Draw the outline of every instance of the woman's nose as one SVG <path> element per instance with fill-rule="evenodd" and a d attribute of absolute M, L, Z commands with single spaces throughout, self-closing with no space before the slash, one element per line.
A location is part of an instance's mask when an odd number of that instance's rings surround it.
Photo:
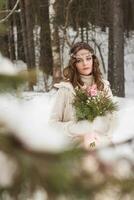
<path fill-rule="evenodd" d="M 83 61 L 83 65 L 86 65 L 87 64 L 87 60 L 85 58 Z"/>

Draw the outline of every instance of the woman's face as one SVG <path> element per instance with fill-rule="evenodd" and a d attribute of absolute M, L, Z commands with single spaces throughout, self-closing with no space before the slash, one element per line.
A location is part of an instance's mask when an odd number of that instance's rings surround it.
<path fill-rule="evenodd" d="M 76 58 L 76 67 L 79 73 L 83 75 L 88 75 L 92 73 L 93 67 L 93 61 L 92 54 L 86 49 L 82 49 L 78 51 L 75 56 Z"/>

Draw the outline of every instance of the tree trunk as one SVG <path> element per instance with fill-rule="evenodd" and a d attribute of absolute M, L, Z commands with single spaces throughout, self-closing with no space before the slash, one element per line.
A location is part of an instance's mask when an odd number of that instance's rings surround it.
<path fill-rule="evenodd" d="M 111 0 L 111 4 L 110 9 L 111 13 L 110 18 L 111 20 L 109 30 L 109 47 L 108 66 L 108 78 L 110 82 L 112 90 L 114 95 L 118 96 L 123 97 L 125 96 L 124 81 L 124 32 L 123 19 L 123 15 L 122 0 Z"/>
<path fill-rule="evenodd" d="M 9 43 L 9 37 L 8 24 L 4 23 L 0 23 L 0 54 L 1 54 L 6 57 L 10 58 L 10 54 Z M 7 8 L 7 10 L 9 6 L 8 3 L 3 1 L 2 3 L 0 0 L 0 12 L 3 6 Z M 2 20 L 2 16 L 3 16 L 1 13 L 0 17 Z M 4 15 L 5 17 L 5 12 Z"/>
<path fill-rule="evenodd" d="M 15 60 L 16 58 L 15 50 L 16 52 L 15 45 L 15 37 L 14 32 L 16 24 L 15 23 L 15 14 L 12 14 L 9 19 L 9 30 L 8 39 L 9 43 L 8 41 L 9 46 L 10 58 L 11 60 Z M 11 1 L 9 0 L 8 1 L 7 5 L 9 10 L 11 10 L 13 7 L 15 2 L 14 1 L 14 0 Z"/>
<path fill-rule="evenodd" d="M 53 63 L 53 81 L 55 82 L 59 82 L 61 79 L 61 64 L 60 53 L 60 49 L 59 32 L 58 27 L 55 21 L 56 17 L 57 8 L 57 4 L 56 0 L 50 0 L 50 7 L 49 11 L 50 15 L 50 21 L 51 35 L 52 47 Z"/>
<path fill-rule="evenodd" d="M 52 75 L 53 69 L 53 60 L 52 56 L 51 41 L 50 27 L 49 20 L 49 6 L 48 1 L 40 0 L 39 15 L 41 32 L 40 30 L 40 67 L 46 74 L 47 75 Z"/>
<path fill-rule="evenodd" d="M 25 7 L 24 0 L 20 0 L 20 7 L 21 11 L 20 16 L 22 31 L 23 41 L 24 50 L 26 61 L 27 65 L 29 61 L 28 58 L 28 51 L 27 38 L 26 23 L 25 11 Z"/>
<path fill-rule="evenodd" d="M 8 37 L 9 37 L 7 33 L 4 33 L 0 34 L 0 53 L 4 56 L 10 58 L 10 55 L 8 41 Z"/>
<path fill-rule="evenodd" d="M 27 66 L 31 69 L 35 68 L 35 59 L 34 44 L 34 37 L 33 33 L 34 23 L 34 13 L 32 11 L 32 0 L 24 0 L 25 6 L 26 27 L 27 38 L 28 54 L 28 58 L 29 66 Z"/>
<path fill-rule="evenodd" d="M 50 28 L 49 17 L 49 1 L 40 0 L 39 3 L 38 12 L 38 16 L 40 28 L 40 53 L 39 68 L 43 71 L 44 77 L 45 90 L 47 91 L 49 90 L 49 86 L 48 81 L 49 75 L 53 76 L 53 59 L 52 55 L 51 38 Z"/>
<path fill-rule="evenodd" d="M 21 14 L 21 21 L 22 27 L 23 39 L 26 62 L 28 67 L 29 75 L 30 73 L 29 80 L 29 90 L 33 90 L 33 87 L 36 83 L 35 63 L 35 57 L 34 40 L 33 29 L 34 25 L 34 21 L 32 9 L 32 1 L 30 0 L 20 0 Z M 32 71 L 32 77 L 31 74 L 31 69 Z M 34 69 L 34 74 L 33 72 Z"/>
<path fill-rule="evenodd" d="M 26 61 L 24 48 L 23 37 L 22 30 L 22 26 L 20 17 L 20 13 L 18 13 L 17 16 L 16 20 L 17 32 L 17 44 L 18 50 L 17 48 L 18 55 L 18 59 L 23 60 L 25 63 Z"/>

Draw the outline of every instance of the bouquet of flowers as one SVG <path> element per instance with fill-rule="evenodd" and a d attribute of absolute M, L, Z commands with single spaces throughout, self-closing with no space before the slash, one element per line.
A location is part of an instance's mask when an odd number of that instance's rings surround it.
<path fill-rule="evenodd" d="M 79 89 L 77 88 L 75 91 L 75 96 L 73 104 L 75 109 L 76 117 L 77 120 L 88 120 L 92 122 L 97 116 L 104 116 L 108 114 L 108 113 L 112 113 L 115 111 L 117 111 L 118 107 L 117 102 L 113 102 L 111 98 L 108 96 L 107 91 L 97 91 L 97 87 L 95 83 L 94 85 L 91 86 L 91 87 Z"/>
<path fill-rule="evenodd" d="M 87 120 L 90 122 L 94 122 L 94 119 L 100 116 L 107 116 L 107 114 L 112 114 L 113 112 L 118 110 L 118 107 L 117 102 L 113 102 L 112 98 L 110 97 L 109 96 L 107 91 L 98 91 L 97 88 L 96 84 L 93 85 L 87 88 L 77 88 L 75 91 L 75 96 L 73 104 L 75 111 L 77 121 L 83 120 Z M 94 147 L 95 145 L 99 140 L 99 135 L 95 132 L 91 132 L 91 133 L 87 135 L 84 137 L 85 145 L 90 144 L 90 147 Z"/>

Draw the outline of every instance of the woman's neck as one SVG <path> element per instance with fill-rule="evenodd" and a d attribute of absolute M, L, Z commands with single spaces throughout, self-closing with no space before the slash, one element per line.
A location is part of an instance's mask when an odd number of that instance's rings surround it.
<path fill-rule="evenodd" d="M 80 75 L 82 82 L 87 86 L 91 86 L 94 82 L 94 78 L 92 74 L 88 75 Z"/>

